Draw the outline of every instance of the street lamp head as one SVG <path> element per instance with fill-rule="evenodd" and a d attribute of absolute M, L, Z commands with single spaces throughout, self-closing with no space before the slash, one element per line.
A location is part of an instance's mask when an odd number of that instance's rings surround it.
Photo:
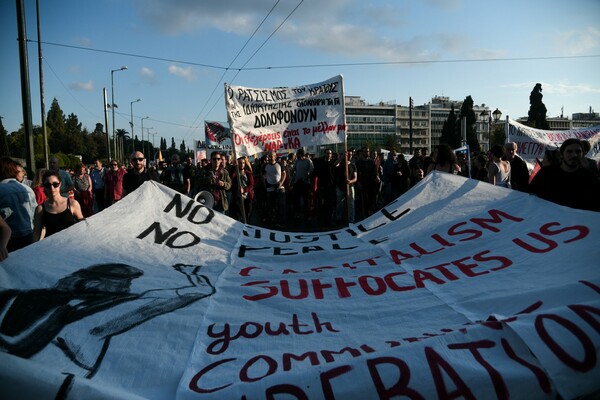
<path fill-rule="evenodd" d="M 488 119 L 488 115 L 489 115 L 487 110 L 484 109 L 480 114 L 480 118 L 484 121 L 486 121 Z"/>
<path fill-rule="evenodd" d="M 500 119 L 502 115 L 502 113 L 497 107 L 496 110 L 492 113 L 493 119 L 494 117 L 494 122 L 498 122 Z"/>
<path fill-rule="evenodd" d="M 122 70 L 126 70 L 129 68 L 127 66 L 123 66 L 119 69 Z"/>

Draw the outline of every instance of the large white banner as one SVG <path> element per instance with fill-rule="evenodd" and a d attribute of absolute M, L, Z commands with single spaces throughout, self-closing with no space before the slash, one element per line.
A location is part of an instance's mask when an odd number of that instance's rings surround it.
<path fill-rule="evenodd" d="M 578 397 L 600 391 L 600 213 L 570 209 L 519 192 L 437 171 L 367 220 L 339 230 L 315 233 L 287 233 L 241 224 L 155 182 L 148 182 L 113 206 L 60 233 L 9 255 L 0 265 L 0 398 L 189 399 L 246 399 L 499 398 L 553 399 Z"/>
<path fill-rule="evenodd" d="M 225 85 L 225 96 L 228 119 L 232 132 L 232 139 L 238 156 L 255 154 L 267 151 L 281 151 L 296 149 L 307 146 L 338 143 L 343 142 L 346 131 L 344 103 L 343 80 L 341 75 L 323 82 L 296 87 L 258 88 Z"/>
<path fill-rule="evenodd" d="M 562 131 L 554 131 L 535 129 L 519 123 L 513 120 L 508 121 L 509 128 L 507 140 L 517 144 L 517 153 L 523 158 L 531 163 L 535 163 L 536 159 L 542 160 L 546 150 L 558 149 L 565 140 L 572 138 L 589 141 L 591 145 L 591 149 L 587 156 L 596 159 L 600 159 L 600 125 L 588 128 Z"/>

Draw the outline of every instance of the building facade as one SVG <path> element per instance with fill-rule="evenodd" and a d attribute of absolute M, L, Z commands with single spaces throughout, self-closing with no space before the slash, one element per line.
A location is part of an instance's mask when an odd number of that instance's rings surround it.
<path fill-rule="evenodd" d="M 452 100 L 443 96 L 434 96 L 429 103 L 412 107 L 412 116 L 410 107 L 396 104 L 395 101 L 369 104 L 359 96 L 345 96 L 345 104 L 348 148 L 356 148 L 369 147 L 376 150 L 389 150 L 393 147 L 396 151 L 406 154 L 410 154 L 417 148 L 426 148 L 431 152 L 434 147 L 440 144 L 440 138 L 442 134 L 444 124 L 453 108 L 456 116 L 459 116 L 463 101 Z M 482 151 L 489 151 L 491 131 L 498 129 L 507 122 L 498 116 L 485 104 L 472 106 L 477 119 L 475 125 L 475 129 Z M 600 125 L 600 115 L 591 111 L 587 113 L 574 113 L 571 119 L 558 117 L 554 118 L 547 118 L 551 130 L 562 130 L 577 129 Z M 343 146 L 327 146 L 337 152 L 343 151 Z M 518 118 L 518 122 L 526 122 L 527 118 Z M 494 121 L 493 117 L 498 117 L 499 121 Z"/>

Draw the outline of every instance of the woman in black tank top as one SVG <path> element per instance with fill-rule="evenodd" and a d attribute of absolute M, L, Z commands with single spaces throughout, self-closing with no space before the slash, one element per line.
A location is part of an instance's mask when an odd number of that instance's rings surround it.
<path fill-rule="evenodd" d="M 69 227 L 84 218 L 79 203 L 73 199 L 62 197 L 60 193 L 60 186 L 61 182 L 60 175 L 54 171 L 48 171 L 43 178 L 43 185 L 47 200 L 36 208 L 34 219 L 34 241 L 42 239 L 42 232 L 45 227 L 45 233 L 44 238 Z"/>

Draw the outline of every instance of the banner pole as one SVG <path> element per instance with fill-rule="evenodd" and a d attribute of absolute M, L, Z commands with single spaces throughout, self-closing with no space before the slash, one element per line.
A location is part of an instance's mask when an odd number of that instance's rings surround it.
<path fill-rule="evenodd" d="M 229 113 L 227 113 L 228 117 L 228 122 L 230 129 L 230 138 L 232 145 L 232 151 L 235 164 L 236 171 L 238 184 L 238 193 L 240 201 L 240 207 L 242 215 L 243 223 L 247 225 L 247 220 L 246 216 L 244 200 L 242 194 L 242 188 L 240 171 L 237 160 L 237 155 L 235 143 L 234 138 L 234 132 L 233 125 Z M 226 82 L 224 85 L 225 99 L 227 99 L 227 88 L 228 86 Z"/>
<path fill-rule="evenodd" d="M 242 195 L 242 185 L 240 171 L 238 163 L 237 153 L 234 145 L 233 147 L 232 145 L 233 150 L 234 162 L 235 162 L 236 170 L 238 185 L 238 193 L 240 200 L 240 206 L 243 220 L 244 224 L 248 224 L 247 223 L 245 208 L 244 199 Z M 230 128 L 230 130 L 231 136 L 233 136 L 233 129 Z M 231 137 L 232 141 L 233 144 L 233 137 L 232 137 Z M 230 126 L 231 128 L 231 123 Z"/>

